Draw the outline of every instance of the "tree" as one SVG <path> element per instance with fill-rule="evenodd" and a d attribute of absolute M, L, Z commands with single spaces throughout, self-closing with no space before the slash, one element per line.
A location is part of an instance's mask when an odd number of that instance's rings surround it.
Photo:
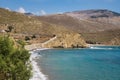
<path fill-rule="evenodd" d="M 25 41 L 27 41 L 31 39 L 27 36 L 25 36 Z"/>
<path fill-rule="evenodd" d="M 31 38 L 32 38 L 32 39 L 37 37 L 34 35 L 33 34 Z"/>
<path fill-rule="evenodd" d="M 31 66 L 29 62 L 29 59 L 30 55 L 28 51 L 24 49 L 24 47 L 22 46 L 16 47 L 14 41 L 8 36 L 3 36 L 5 37 L 0 37 L 0 74 L 2 74 L 2 78 L 5 78 L 2 80 L 29 80 L 29 79 L 31 75 Z M 0 80 L 1 80 L 1 76 L 0 75 Z"/>
<path fill-rule="evenodd" d="M 11 31 L 15 28 L 12 26 L 8 26 L 8 27 L 9 32 L 13 32 Z"/>

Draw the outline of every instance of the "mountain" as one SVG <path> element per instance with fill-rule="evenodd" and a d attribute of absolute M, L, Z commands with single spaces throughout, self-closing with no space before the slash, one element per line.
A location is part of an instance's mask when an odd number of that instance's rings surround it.
<path fill-rule="evenodd" d="M 58 40 L 60 36 L 62 38 L 59 43 L 62 43 L 61 45 L 62 46 L 62 44 L 67 44 L 65 43 L 67 42 L 66 40 L 68 39 L 64 40 L 64 39 L 62 35 L 66 36 L 64 35 L 68 34 L 72 34 L 68 36 L 71 36 L 71 42 L 72 40 L 72 35 L 77 35 L 78 35 L 78 33 L 75 32 L 66 28 L 63 26 L 58 25 L 54 24 L 41 20 L 36 19 L 34 16 L 28 16 L 24 14 L 11 11 L 1 8 L 0 7 L 0 35 L 2 35 L 2 33 L 1 32 L 6 31 L 6 35 L 8 33 L 12 36 L 17 40 L 26 40 L 28 44 L 35 43 L 42 43 L 47 41 L 55 36 L 57 36 L 57 38 Z M 77 36 L 78 40 L 71 43 L 73 44 L 73 45 L 77 43 L 78 42 L 79 42 L 78 46 L 86 45 L 85 41 L 83 39 L 79 33 L 79 35 L 80 36 Z M 50 47 L 53 47 L 51 44 Z M 64 43 L 61 42 L 64 41 Z M 57 45 L 54 46 L 57 47 Z M 59 34 L 63 34 L 61 35 Z M 64 48 L 64 45 L 63 46 Z"/>
<path fill-rule="evenodd" d="M 93 18 L 107 18 L 116 17 L 120 17 L 120 14 L 116 12 L 111 11 L 106 9 L 100 9 L 94 10 L 95 9 L 91 10 L 87 10 L 79 11 L 68 12 L 64 13 L 70 16 L 80 19 L 84 19 Z"/>
<path fill-rule="evenodd" d="M 62 14 L 58 14 L 41 16 L 28 16 L 32 13 L 28 13 L 28 15 L 19 13 L 0 8 L 0 29 L 2 33 L 4 29 L 5 30 L 8 30 L 8 27 L 12 26 L 13 27 L 12 34 L 16 39 L 23 39 L 28 40 L 30 39 L 29 43 L 39 43 L 44 42 L 54 37 L 55 36 L 57 36 L 57 39 L 52 42 L 48 44 L 46 44 L 47 46 L 58 47 L 57 44 L 60 47 L 66 47 L 65 45 L 69 44 L 66 42 L 70 42 L 72 44 L 68 47 L 79 46 L 82 44 L 86 45 L 85 44 L 85 42 L 90 43 L 95 43 L 113 45 L 120 45 L 120 35 L 119 37 L 120 31 L 120 15 L 119 13 L 108 10 L 103 9 L 95 10 L 89 10 L 79 11 L 67 12 Z M 72 39 L 72 36 L 75 36 L 76 40 L 76 41 Z M 85 41 L 84 41 L 83 42 L 83 38 L 86 40 Z M 101 16 L 103 15 L 108 15 L 106 16 Z M 79 43 L 80 45 L 76 44 Z M 78 42 L 81 41 L 81 43 Z M 85 17 L 82 16 L 84 15 Z M 92 17 L 95 16 L 97 17 Z M 69 38 L 70 40 L 67 39 Z M 78 35 L 79 33 L 79 37 Z M 71 37 L 68 37 L 69 36 Z M 73 43 L 74 42 L 76 43 Z M 73 45 L 74 44 L 76 45 Z"/>
<path fill-rule="evenodd" d="M 30 16 L 36 16 L 32 13 L 24 13 L 25 15 Z"/>
<path fill-rule="evenodd" d="M 67 27 L 66 28 L 79 33 L 85 38 L 86 42 L 99 43 L 103 44 L 107 44 L 109 40 L 109 42 L 110 42 L 114 36 L 115 35 L 116 35 L 117 35 L 116 30 L 120 30 L 120 15 L 119 13 L 104 9 L 100 9 L 96 10 L 90 10 L 78 11 L 68 12 L 61 14 L 50 15 L 46 16 L 42 16 L 36 17 L 37 19 L 48 22 L 54 24 L 61 26 Z M 110 31 L 112 31 L 112 34 L 115 34 L 113 35 L 109 35 L 110 33 Z M 107 32 L 107 36 L 106 34 Z M 101 38 L 102 37 L 104 38 Z"/>
<path fill-rule="evenodd" d="M 80 33 L 83 32 L 81 33 L 86 32 L 84 33 L 89 32 L 95 32 L 107 30 L 116 29 L 120 28 L 120 22 L 119 24 L 120 18 L 120 17 L 116 16 L 118 17 L 112 15 L 111 17 L 103 17 L 95 18 L 91 18 L 89 17 L 88 19 L 89 14 L 90 10 L 88 10 L 88 12 L 87 11 L 83 11 L 79 11 L 79 14 L 75 12 L 60 14 L 46 16 L 42 16 L 36 17 L 40 20 L 41 20 L 52 23 L 53 24 L 62 25 L 60 26 L 65 26 L 65 27 L 78 32 Z M 82 17 L 78 15 L 82 15 L 80 14 L 84 12 L 85 15 L 85 13 L 86 12 L 86 14 L 88 14 L 88 16 Z M 90 15 L 94 16 L 93 15 L 97 13 L 90 13 Z M 98 10 L 95 12 L 100 11 L 102 10 Z M 74 16 L 72 15 L 70 14 L 74 14 Z M 106 14 L 108 11 L 107 9 Z M 115 13 L 117 14 L 118 14 L 120 13 Z M 111 13 L 110 10 L 109 12 Z M 116 12 L 112 12 L 114 13 Z"/>

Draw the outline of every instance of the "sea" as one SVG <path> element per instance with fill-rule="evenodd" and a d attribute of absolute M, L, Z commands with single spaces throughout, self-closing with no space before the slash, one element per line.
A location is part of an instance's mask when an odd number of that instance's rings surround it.
<path fill-rule="evenodd" d="M 44 77 L 47 77 L 46 80 L 120 80 L 120 46 L 91 46 L 90 48 L 86 48 L 82 49 L 81 48 L 77 49 L 55 49 L 41 50 L 37 50 L 35 51 L 40 57 L 37 58 L 37 64 L 43 74 L 47 76 Z"/>

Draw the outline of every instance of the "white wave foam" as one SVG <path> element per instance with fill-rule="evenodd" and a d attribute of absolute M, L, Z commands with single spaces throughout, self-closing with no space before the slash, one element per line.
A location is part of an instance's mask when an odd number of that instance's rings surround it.
<path fill-rule="evenodd" d="M 38 66 L 36 60 L 35 62 L 36 57 L 37 59 L 39 55 L 38 54 L 38 53 L 33 52 L 35 51 L 30 51 L 31 54 L 30 59 L 32 66 L 32 70 L 33 76 L 28 80 L 48 80 L 47 75 L 45 75 L 41 72 L 39 67 Z M 46 50 L 44 49 L 38 49 L 41 50 Z"/>
<path fill-rule="evenodd" d="M 114 48 L 107 48 L 95 47 L 91 46 L 90 49 L 101 49 L 110 50 Z"/>
<path fill-rule="evenodd" d="M 37 49 L 34 51 L 38 50 L 42 50 L 51 49 L 49 48 L 39 48 L 41 49 Z"/>

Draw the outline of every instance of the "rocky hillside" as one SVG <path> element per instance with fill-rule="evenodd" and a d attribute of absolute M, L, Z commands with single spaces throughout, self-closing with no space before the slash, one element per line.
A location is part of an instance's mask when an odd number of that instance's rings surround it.
<path fill-rule="evenodd" d="M 105 31 L 94 33 L 84 33 L 81 35 L 85 37 L 83 38 L 89 43 L 94 43 L 92 44 L 98 43 L 99 45 L 99 43 L 103 44 L 112 45 L 120 45 L 120 29 L 115 29 L 117 30 L 111 30 Z"/>
<path fill-rule="evenodd" d="M 114 32 L 118 29 L 120 30 L 120 14 L 112 11 L 107 10 L 103 10 L 99 9 L 101 10 L 93 10 L 77 11 L 69 12 L 61 14 L 51 15 L 46 16 L 42 16 L 36 17 L 40 20 L 41 20 L 52 23 L 53 24 L 60 25 L 66 27 L 68 29 L 72 30 L 81 34 L 82 34 L 82 35 L 86 40 L 86 42 L 99 43 L 107 43 L 107 41 L 111 41 L 114 36 L 110 34 L 112 34 L 116 35 L 118 34 Z M 109 31 L 113 31 L 112 33 Z M 101 37 L 103 38 L 98 38 Z M 107 36 L 106 34 L 107 32 Z"/>
<path fill-rule="evenodd" d="M 56 27 L 56 25 L 42 21 L 40 21 L 30 16 L 27 16 L 23 14 L 15 12 L 10 11 L 0 8 L 0 27 L 6 29 L 7 29 L 8 26 L 12 26 L 14 28 L 12 32 L 16 33 L 29 34 L 37 34 L 46 35 L 50 34 L 48 35 L 53 35 L 53 34 L 58 32 L 58 33 L 62 31 L 63 31 L 63 32 L 68 30 L 62 27 L 63 26 L 59 27 Z"/>
<path fill-rule="evenodd" d="M 87 47 L 87 46 L 84 40 L 80 38 L 82 37 L 78 34 L 68 33 L 63 33 L 61 34 L 57 35 L 59 36 L 55 36 L 58 37 L 49 43 L 44 44 L 45 48 L 46 47 L 52 48 L 50 47 L 57 48 L 82 48 Z"/>
<path fill-rule="evenodd" d="M 120 14 L 116 12 L 111 11 L 106 9 L 100 9 L 96 10 L 98 9 L 94 10 L 95 9 L 91 10 L 87 10 L 79 11 L 68 12 L 64 13 L 66 14 L 73 17 L 81 20 L 82 19 L 95 18 L 103 18 L 101 17 L 106 18 L 119 17 L 120 17 Z"/>
<path fill-rule="evenodd" d="M 0 33 L 2 34 L 3 32 L 7 34 L 8 33 L 12 36 L 17 40 L 23 39 L 24 40 L 28 42 L 29 43 L 42 43 L 46 41 L 55 36 L 65 33 L 71 33 L 71 35 L 73 34 L 77 35 L 78 34 L 68 29 L 63 26 L 54 24 L 41 20 L 39 20 L 35 18 L 32 16 L 27 16 L 24 14 L 19 13 L 15 12 L 0 8 Z M 85 43 L 85 42 L 82 37 L 78 37 L 81 38 L 82 41 L 78 41 L 79 42 L 82 44 L 82 42 Z M 61 36 L 62 38 L 62 35 Z M 72 36 L 71 37 L 72 39 Z"/>
<path fill-rule="evenodd" d="M 95 13 L 94 14 L 95 10 L 91 11 L 91 10 L 86 11 L 88 10 L 84 11 L 72 12 L 61 14 L 52 15 L 46 16 L 42 16 L 36 17 L 40 20 L 47 21 L 45 22 L 50 22 L 50 23 L 64 26 L 69 29 L 76 31 L 80 33 L 83 32 L 85 33 L 88 32 L 86 33 L 91 32 L 89 33 L 94 32 L 102 31 L 106 30 L 117 29 L 119 28 L 120 30 L 120 22 L 119 24 L 120 19 L 119 15 L 115 15 L 120 13 L 116 13 L 111 11 L 106 10 L 106 13 L 104 9 L 103 11 L 105 12 L 101 13 L 99 12 L 103 10 L 97 10 L 95 11 L 100 13 Z M 100 17 L 100 16 L 96 18 L 92 18 L 90 17 L 94 15 L 97 16 L 101 14 L 102 16 L 102 14 L 106 14 L 107 16 L 107 13 L 109 17 Z M 84 14 L 85 15 L 84 17 L 80 16 Z M 74 17 L 73 15 L 74 13 Z"/>

